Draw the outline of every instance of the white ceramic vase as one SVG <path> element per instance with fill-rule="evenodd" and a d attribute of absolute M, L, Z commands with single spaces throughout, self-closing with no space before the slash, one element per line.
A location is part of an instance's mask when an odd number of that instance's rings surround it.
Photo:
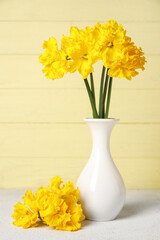
<path fill-rule="evenodd" d="M 84 211 L 86 218 L 90 220 L 101 221 L 107 221 L 115 219 L 121 210 L 124 204 L 125 200 L 125 187 L 122 179 L 112 159 L 110 152 L 110 147 L 109 145 L 111 132 L 114 126 L 118 121 L 118 119 L 84 119 L 90 128 L 92 134 L 93 142 L 92 152 L 90 157 L 85 167 L 79 177 L 77 181 L 77 186 L 80 191 L 80 202 Z"/>

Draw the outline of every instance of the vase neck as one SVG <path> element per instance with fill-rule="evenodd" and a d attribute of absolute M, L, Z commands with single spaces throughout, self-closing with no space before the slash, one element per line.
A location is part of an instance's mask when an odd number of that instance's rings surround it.
<path fill-rule="evenodd" d="M 104 149 L 105 148 L 109 150 L 109 148 L 110 136 L 113 128 L 118 121 L 118 119 L 85 119 L 84 121 L 87 123 L 91 131 L 92 135 L 93 143 L 93 147 L 92 151 L 100 151 L 100 149 Z"/>

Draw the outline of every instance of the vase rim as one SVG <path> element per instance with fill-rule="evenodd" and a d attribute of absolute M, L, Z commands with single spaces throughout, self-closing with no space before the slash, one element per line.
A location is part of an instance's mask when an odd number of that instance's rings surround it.
<path fill-rule="evenodd" d="M 121 119 L 111 118 L 106 119 L 100 118 L 84 118 L 83 120 L 86 122 L 117 122 Z"/>

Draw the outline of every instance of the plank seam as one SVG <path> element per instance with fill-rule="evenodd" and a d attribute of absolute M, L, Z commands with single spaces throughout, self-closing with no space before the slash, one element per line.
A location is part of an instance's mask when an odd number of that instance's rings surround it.
<path fill-rule="evenodd" d="M 83 121 L 81 122 L 0 122 L 0 125 L 33 125 L 31 124 L 36 125 L 67 125 L 65 124 L 74 125 L 80 125 L 78 124 L 86 125 Z M 160 125 L 160 122 L 118 122 L 117 125 Z"/>
<path fill-rule="evenodd" d="M 83 20 L 70 20 L 72 19 L 68 20 L 63 19 L 61 20 L 43 20 L 39 19 L 33 20 L 25 19 L 27 20 L 20 19 L 14 20 L 16 19 L 7 19 L 9 20 L 3 19 L 5 20 L 1 19 L 0 18 L 0 23 L 5 23 L 6 21 L 6 23 L 10 22 L 15 23 L 27 22 L 31 23 L 29 22 L 37 23 L 35 22 L 40 23 L 38 22 L 43 23 L 54 23 L 52 22 L 59 23 L 74 23 L 75 25 L 75 22 L 82 23 L 97 23 L 97 21 L 103 24 L 107 22 L 107 20 L 99 20 L 95 19 L 94 21 L 94 19 L 90 20 L 85 19 Z M 116 20 L 120 23 L 147 23 L 145 24 L 152 23 L 160 23 L 160 20 Z"/>
<path fill-rule="evenodd" d="M 84 89 L 85 91 L 85 88 L 83 87 L 65 87 L 67 88 L 61 87 L 44 87 L 46 88 L 42 87 L 25 87 L 27 88 L 23 87 L 0 87 L 0 91 L 7 90 L 36 90 L 34 91 L 39 90 L 45 90 L 43 91 L 47 90 L 48 92 L 48 90 L 52 91 L 57 90 L 80 90 Z M 122 90 L 132 91 L 136 90 L 137 92 L 137 90 L 142 91 L 159 91 L 160 89 L 160 88 L 131 88 L 133 87 L 129 88 L 119 88 L 113 87 L 113 89 L 121 91 Z M 98 90 L 100 88 L 98 87 L 94 88 Z"/>
<path fill-rule="evenodd" d="M 42 156 L 26 155 L 28 156 L 24 155 L 6 155 L 0 154 L 0 158 L 28 158 L 26 159 L 31 158 L 35 158 L 36 160 L 36 158 L 40 159 L 38 158 L 45 159 L 63 159 L 61 160 L 68 159 L 84 159 L 82 160 L 87 159 L 85 160 L 89 159 L 89 155 L 85 157 L 77 157 L 69 156 L 71 157 L 65 156 L 67 157 L 53 156 Z M 114 159 L 155 159 L 159 160 L 160 158 L 160 156 L 152 156 L 154 157 L 150 156 L 149 157 L 147 156 L 139 156 L 141 157 L 136 156 L 134 157 L 130 156 L 126 157 L 127 156 L 122 157 L 124 156 L 118 156 L 120 157 L 112 155 L 114 161 Z"/>
<path fill-rule="evenodd" d="M 41 52 L 39 53 L 17 53 L 19 54 L 15 53 L 0 53 L 0 56 L 39 56 L 43 53 Z M 145 53 L 145 56 L 160 56 L 160 53 L 155 53 L 157 54 L 153 53 Z"/>

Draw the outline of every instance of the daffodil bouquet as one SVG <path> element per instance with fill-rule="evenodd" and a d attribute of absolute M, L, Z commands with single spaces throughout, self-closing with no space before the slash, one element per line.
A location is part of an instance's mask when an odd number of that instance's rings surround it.
<path fill-rule="evenodd" d="M 63 182 L 59 176 L 55 176 L 51 181 L 51 184 L 45 188 L 42 186 L 37 190 L 35 194 L 30 190 L 27 191 L 22 199 L 24 203 L 19 202 L 15 205 L 14 212 L 12 216 L 14 220 L 13 224 L 19 227 L 27 228 L 39 226 L 45 224 L 58 230 L 75 231 L 81 228 L 81 223 L 85 218 L 82 211 L 81 204 L 77 203 L 79 196 L 79 188 L 74 189 L 74 184 L 70 181 L 64 185 Z"/>
<path fill-rule="evenodd" d="M 42 70 L 47 78 L 54 79 L 62 78 L 67 72 L 73 73 L 78 70 L 84 80 L 85 85 L 88 93 L 93 113 L 93 118 L 108 118 L 111 95 L 113 77 L 123 78 L 123 77 L 129 80 L 138 74 L 137 69 L 141 69 L 144 70 L 145 59 L 144 54 L 141 48 L 137 48 L 131 38 L 126 35 L 126 32 L 121 24 L 119 25 L 115 20 L 111 20 L 107 23 L 102 25 L 98 22 L 93 28 L 87 26 L 85 29 L 79 29 L 73 26 L 70 29 L 70 37 L 62 36 L 61 44 L 61 48 L 59 51 L 56 39 L 52 36 L 48 41 L 44 41 L 43 48 L 47 50 L 39 57 L 40 62 L 46 67 Z M 94 70 L 92 65 L 101 60 L 103 63 L 100 85 L 99 102 L 99 110 L 96 106 L 96 101 L 93 74 Z M 87 78 L 90 74 L 90 83 Z"/>

